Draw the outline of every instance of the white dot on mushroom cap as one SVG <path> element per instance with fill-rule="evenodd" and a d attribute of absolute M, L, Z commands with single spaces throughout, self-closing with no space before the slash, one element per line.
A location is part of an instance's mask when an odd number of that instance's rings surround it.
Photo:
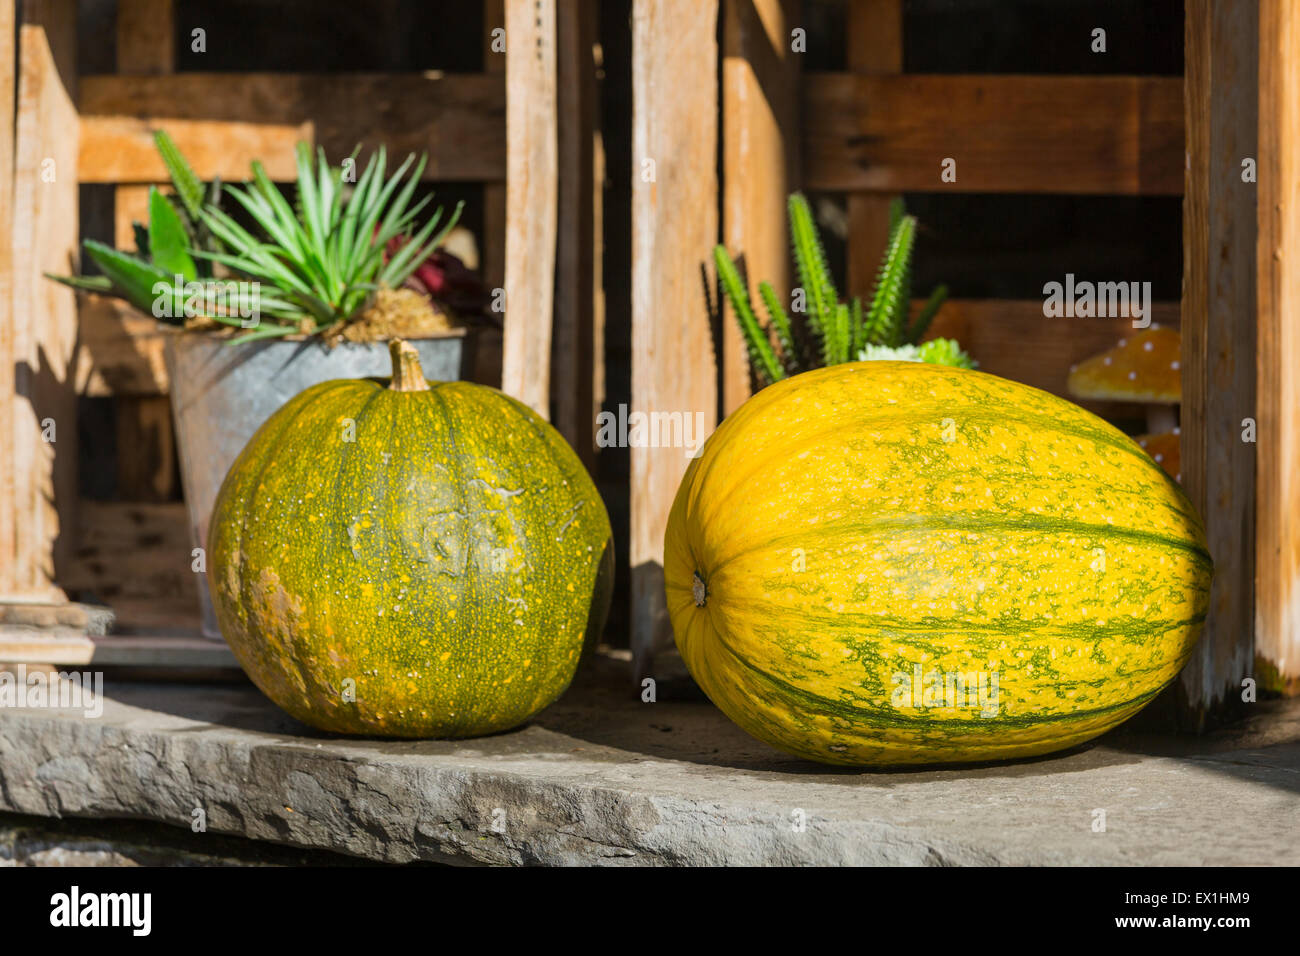
<path fill-rule="evenodd" d="M 1180 433 L 1180 427 L 1175 426 L 1173 429 L 1173 434 L 1175 435 L 1179 435 Z"/>
<path fill-rule="evenodd" d="M 1146 351 L 1153 351 L 1153 343 L 1150 341 L 1146 341 L 1148 342 L 1143 343 L 1143 349 Z"/>
<path fill-rule="evenodd" d="M 1121 339 L 1118 343 L 1118 347 L 1122 348 L 1126 346 L 1126 344 L 1127 344 L 1125 339 Z"/>
<path fill-rule="evenodd" d="M 1154 455 L 1154 460 L 1157 462 L 1163 462 L 1163 454 L 1158 453 Z"/>
<path fill-rule="evenodd" d="M 1136 372 L 1131 370 L 1128 374 L 1128 380 L 1136 380 Z"/>
<path fill-rule="evenodd" d="M 1110 356 L 1106 356 L 1103 360 L 1103 364 L 1108 366 L 1112 363 L 1112 359 Z"/>
<path fill-rule="evenodd" d="M 1175 476 L 1176 481 L 1181 481 L 1181 473 L 1177 473 Z"/>
<path fill-rule="evenodd" d="M 1171 369 L 1176 370 L 1180 369 L 1180 362 L 1177 360 L 1173 360 L 1170 365 Z"/>

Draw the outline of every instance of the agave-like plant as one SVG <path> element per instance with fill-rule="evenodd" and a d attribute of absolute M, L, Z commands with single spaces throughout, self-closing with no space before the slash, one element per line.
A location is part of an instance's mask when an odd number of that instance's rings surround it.
<path fill-rule="evenodd" d="M 181 283 L 206 282 L 213 278 L 211 264 L 192 257 L 191 250 L 219 251 L 220 246 L 199 218 L 205 199 L 214 205 L 220 201 L 221 183 L 216 179 L 206 188 L 164 130 L 155 132 L 155 146 L 169 172 L 174 192 L 168 196 L 151 187 L 148 199 L 148 225 L 134 223 L 135 255 L 87 238 L 83 245 L 88 256 L 100 268 L 100 275 L 80 276 L 60 276 L 47 273 L 48 278 L 77 289 L 119 297 L 165 321 L 180 323 L 186 317 L 184 289 L 176 289 L 176 276 Z M 220 315 L 220 319 L 236 324 L 239 320 Z"/>
<path fill-rule="evenodd" d="M 355 168 L 355 150 L 350 164 L 331 168 L 322 149 L 314 159 L 307 143 L 297 144 L 297 198 L 293 206 L 268 177 L 260 161 L 252 164 L 253 182 L 243 187 L 225 187 L 268 238 L 261 240 L 212 203 L 199 212 L 203 223 L 224 247 L 224 251 L 195 250 L 195 255 L 221 264 L 257 284 L 257 289 L 241 294 L 240 306 L 257 309 L 258 327 L 239 341 L 322 331 L 354 317 L 378 287 L 398 288 L 444 239 L 460 217 L 462 203 L 440 229 L 441 208 L 411 236 L 416 218 L 432 197 L 410 204 L 428 158 L 411 155 L 386 179 L 386 152 L 382 146 L 372 155 L 350 191 L 344 169 Z M 406 237 L 399 250 L 386 260 L 385 248 L 391 238 Z M 264 315 L 276 322 L 260 321 Z"/>
<path fill-rule="evenodd" d="M 789 197 L 788 208 L 794 257 L 806 307 L 794 316 L 801 317 L 800 328 L 791 319 L 768 281 L 759 282 L 758 291 L 771 321 L 766 328 L 759 322 L 739 270 L 722 244 L 715 247 L 714 258 L 722 289 L 736 315 L 756 374 L 764 386 L 799 372 L 858 359 L 891 358 L 972 367 L 970 358 L 953 340 L 937 339 L 918 345 L 947 296 L 947 288 L 940 284 L 911 319 L 911 262 L 918 220 L 907 213 L 900 198 L 892 203 L 890 232 L 872 299 L 866 309 L 858 296 L 845 303 L 840 301 L 807 200 L 797 192 Z"/>

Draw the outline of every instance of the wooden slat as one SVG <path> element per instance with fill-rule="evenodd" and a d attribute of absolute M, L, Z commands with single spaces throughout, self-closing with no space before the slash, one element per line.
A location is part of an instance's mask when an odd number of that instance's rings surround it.
<path fill-rule="evenodd" d="M 797 179 L 796 114 L 799 55 L 790 50 L 790 29 L 797 21 L 798 3 L 780 0 L 724 0 L 722 7 L 724 21 L 723 104 L 723 169 L 724 241 L 733 256 L 742 256 L 754 302 L 758 301 L 757 284 L 766 279 L 783 292 L 791 287 L 789 243 L 786 230 L 786 196 Z M 734 315 L 724 304 L 721 330 L 723 415 L 737 409 L 750 396 L 750 372 L 747 352 Z"/>
<path fill-rule="evenodd" d="M 558 190 L 556 50 L 556 0 L 507 0 L 507 180 L 506 297 L 502 389 L 549 419 L 550 391 L 549 384 L 555 268 Z"/>
<path fill-rule="evenodd" d="M 856 0 L 848 6 L 847 57 L 850 72 L 866 74 L 899 74 L 903 68 L 902 0 Z M 847 296 L 857 295 L 868 301 L 876 281 L 880 260 L 888 238 L 890 205 L 895 196 L 889 193 L 865 193 L 857 192 L 847 198 L 849 229 L 846 246 Z"/>
<path fill-rule="evenodd" d="M 273 180 L 294 180 L 293 145 L 302 138 L 323 146 L 333 160 L 347 156 L 359 142 L 369 150 L 382 143 L 394 157 L 428 150 L 429 160 L 424 179 L 447 181 L 497 181 L 505 178 L 505 88 L 500 76 L 464 74 L 212 74 L 184 73 L 173 76 L 92 76 L 81 80 L 79 106 L 83 117 L 79 177 L 85 183 L 164 182 L 168 175 L 153 146 L 152 131 L 166 127 L 201 177 L 238 181 L 248 178 L 251 160 L 261 158 Z"/>
<path fill-rule="evenodd" d="M 173 433 L 171 403 L 167 396 L 119 396 L 115 404 L 117 452 L 117 499 L 134 502 L 163 502 L 178 498 L 175 439 Z"/>
<path fill-rule="evenodd" d="M 12 532 L 7 533 L 0 561 L 0 594 L 59 600 L 64 597 L 54 578 L 70 552 L 76 488 L 76 406 L 71 367 L 76 353 L 77 315 L 73 291 L 44 279 L 42 272 L 75 273 L 78 259 L 78 192 L 75 177 L 79 123 L 75 107 L 75 4 L 70 0 L 34 0 L 23 4 L 20 30 L 12 234 L 13 278 L 11 307 L 6 309 L 0 364 L 13 369 L 12 394 L 0 395 L 0 409 L 11 418 L 7 433 L 5 479 L 0 507 L 12 510 Z M 42 438 L 43 422 L 53 421 L 56 441 L 49 443 Z"/>
<path fill-rule="evenodd" d="M 483 185 L 483 234 L 481 240 L 481 273 L 488 290 L 504 289 L 506 226 L 506 187 L 504 182 L 488 182 Z M 504 0 L 484 0 L 484 69 L 486 73 L 505 77 L 506 54 L 492 50 L 492 31 L 505 26 Z"/>
<path fill-rule="evenodd" d="M 594 258 L 599 252 L 595 241 L 593 143 L 597 107 L 593 53 L 596 5 L 592 0 L 573 0 L 559 5 L 557 13 L 557 64 L 558 154 L 559 171 L 555 286 L 554 334 L 551 352 L 551 399 L 555 425 L 589 469 L 595 465 L 595 413 L 593 391 Z"/>
<path fill-rule="evenodd" d="M 1012 379 L 1069 399 L 1106 418 L 1142 418 L 1143 408 L 1123 403 L 1087 402 L 1068 395 L 1065 386 L 1072 365 L 1114 346 L 1120 339 L 1133 334 L 1132 318 L 1045 318 L 1042 300 L 953 300 L 944 303 L 926 337 L 954 337 L 979 363 L 980 370 Z M 1179 326 L 1178 303 L 1155 303 L 1152 310 L 1152 322 L 1173 327 Z M 924 300 L 913 302 L 913 310 L 919 309 Z"/>
<path fill-rule="evenodd" d="M 1300 694 L 1300 372 L 1300 202 L 1300 65 L 1295 58 L 1300 46 L 1300 11 L 1291 0 L 1263 0 L 1260 6 L 1258 233 L 1257 464 L 1256 619 L 1256 675 L 1268 689 L 1292 695 Z"/>
<path fill-rule="evenodd" d="M 1092 76 L 898 75 L 804 74 L 802 110 L 805 177 L 808 188 L 847 191 L 935 191 L 1090 194 L 1180 194 L 1184 161 L 1182 129 L 1182 80 L 1176 77 Z M 939 180 L 944 158 L 956 159 L 956 183 Z"/>
<path fill-rule="evenodd" d="M 162 504 L 84 501 L 80 501 L 77 526 L 78 550 L 61 581 L 70 592 L 86 593 L 113 607 L 120 630 L 199 629 L 197 583 L 200 577 L 192 570 L 191 541 L 187 514 L 183 502 L 170 502 Z"/>
<path fill-rule="evenodd" d="M 167 372 L 163 355 L 165 339 L 173 331 L 120 300 L 87 293 L 79 299 L 80 343 L 74 380 L 77 394 L 92 397 L 105 397 L 113 395 L 165 395 L 169 389 Z"/>
<path fill-rule="evenodd" d="M 702 413 L 710 430 L 717 418 L 716 367 L 701 271 L 718 234 L 716 163 L 718 112 L 716 24 L 717 0 L 633 0 L 632 264 L 632 411 Z M 688 460 L 681 448 L 630 448 L 631 470 L 630 509 L 632 582 L 632 649 L 638 673 L 647 675 L 656 649 L 673 643 L 664 599 L 663 542 L 668 512 Z"/>
<path fill-rule="evenodd" d="M 1242 419 L 1255 409 L 1256 186 L 1241 182 L 1241 158 L 1257 155 L 1258 86 L 1257 81 L 1258 27 L 1256 6 L 1225 0 L 1188 0 L 1185 20 L 1187 187 L 1184 202 L 1183 334 L 1182 483 L 1204 519 L 1209 548 L 1216 565 L 1208 616 L 1200 643 L 1177 683 L 1179 720 L 1192 730 L 1204 729 L 1241 707 L 1241 684 L 1253 665 L 1255 485 L 1254 446 L 1242 442 Z"/>
<path fill-rule="evenodd" d="M 116 40 L 117 72 L 124 74 L 171 74 L 175 67 L 174 21 L 174 0 L 117 0 Z"/>
<path fill-rule="evenodd" d="M 16 410 L 17 400 L 16 361 L 16 324 L 13 308 L 13 256 L 14 150 L 15 130 L 14 97 L 16 89 L 15 0 L 0 0 L 0 448 L 17 449 Z M 13 467 L 2 467 L 0 471 L 0 595 L 17 593 L 17 525 L 24 519 L 18 515 L 18 497 L 17 476 Z"/>

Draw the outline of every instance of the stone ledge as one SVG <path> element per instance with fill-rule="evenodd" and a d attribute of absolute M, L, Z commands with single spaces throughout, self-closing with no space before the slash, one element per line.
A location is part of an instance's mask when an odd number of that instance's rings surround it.
<path fill-rule="evenodd" d="M 1120 731 L 1062 756 L 1010 764 L 937 771 L 843 773 L 789 758 L 752 740 L 701 698 L 641 703 L 618 662 L 597 660 L 564 699 L 523 730 L 478 740 L 402 742 L 336 738 L 315 733 L 280 713 L 252 687 L 108 682 L 102 718 L 55 710 L 0 710 L 0 810 L 39 816 L 148 819 L 190 828 L 193 810 L 203 808 L 209 832 L 382 861 L 505 864 L 1125 864 L 1170 865 L 1300 864 L 1300 701 L 1260 703 L 1249 724 L 1197 740 Z M 1106 810 L 1106 832 L 1091 831 L 1096 809 Z"/>

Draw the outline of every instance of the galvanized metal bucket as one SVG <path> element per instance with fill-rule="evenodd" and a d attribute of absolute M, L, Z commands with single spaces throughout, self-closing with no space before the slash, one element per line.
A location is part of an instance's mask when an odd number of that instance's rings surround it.
<path fill-rule="evenodd" d="M 330 349 L 315 339 L 267 340 L 231 346 L 225 338 L 193 333 L 169 336 L 165 350 L 182 483 L 194 546 L 206 549 L 207 530 L 215 499 L 229 468 L 257 429 L 279 408 L 304 389 L 326 380 L 390 376 L 391 366 L 387 343 L 342 343 Z M 411 340 L 418 350 L 425 376 L 432 381 L 458 381 L 469 369 L 472 358 L 463 329 L 439 337 Z M 221 639 L 204 574 L 198 582 L 204 637 Z"/>

